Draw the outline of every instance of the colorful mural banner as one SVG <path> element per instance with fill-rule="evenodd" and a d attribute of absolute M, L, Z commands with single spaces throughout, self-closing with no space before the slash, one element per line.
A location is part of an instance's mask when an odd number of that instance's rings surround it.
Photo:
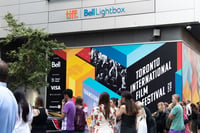
<path fill-rule="evenodd" d="M 182 87 L 188 86 L 183 83 L 191 83 L 192 79 L 185 80 L 187 79 L 181 76 L 184 74 L 184 67 L 182 70 L 182 62 L 185 63 L 184 59 L 182 57 L 182 53 L 185 55 L 182 51 L 182 42 L 162 42 L 160 43 L 133 44 L 123 45 L 119 45 L 95 47 L 78 48 L 74 48 L 64 49 L 59 51 L 55 51 L 55 55 L 65 60 L 66 65 L 62 69 L 62 73 L 65 77 L 61 84 L 65 84 L 62 89 L 71 88 L 74 93 L 74 97 L 81 96 L 84 98 L 84 102 L 88 107 L 89 113 L 96 105 L 97 107 L 99 97 L 102 92 L 108 92 L 111 98 L 114 97 L 120 99 L 121 91 L 131 91 L 134 101 L 142 101 L 153 112 L 157 110 L 157 102 L 166 102 L 171 103 L 171 97 L 174 93 L 178 93 L 181 97 L 185 98 L 185 93 L 182 92 Z M 57 98 L 61 101 L 62 97 Z M 187 72 L 190 73 L 191 69 Z M 52 77 L 52 74 L 48 75 Z"/>
<path fill-rule="evenodd" d="M 191 100 L 191 102 L 195 103 L 200 101 L 200 55 L 196 54 L 198 53 L 196 52 L 186 45 L 183 45 L 182 51 L 183 50 L 182 54 L 183 60 L 183 67 L 182 71 L 183 75 L 183 93 L 182 91 L 183 96 L 183 100 L 187 100 L 187 99 Z"/>

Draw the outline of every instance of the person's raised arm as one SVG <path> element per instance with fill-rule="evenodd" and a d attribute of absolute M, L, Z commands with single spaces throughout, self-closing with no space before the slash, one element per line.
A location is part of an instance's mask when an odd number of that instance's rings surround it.
<path fill-rule="evenodd" d="M 126 109 L 125 105 L 121 105 L 119 109 L 118 108 L 116 113 L 117 117 L 119 117 L 123 115 L 121 114 L 125 114 L 126 110 L 124 109 Z"/>
<path fill-rule="evenodd" d="M 65 116 L 64 109 L 65 104 L 65 100 L 63 98 L 62 102 L 61 115 L 61 119 L 63 120 Z"/>

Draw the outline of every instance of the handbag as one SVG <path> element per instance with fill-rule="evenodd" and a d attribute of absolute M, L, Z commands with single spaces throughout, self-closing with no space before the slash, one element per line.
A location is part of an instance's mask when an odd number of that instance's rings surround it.
<path fill-rule="evenodd" d="M 190 123 L 189 122 L 189 120 L 188 119 L 184 119 L 184 124 Z"/>

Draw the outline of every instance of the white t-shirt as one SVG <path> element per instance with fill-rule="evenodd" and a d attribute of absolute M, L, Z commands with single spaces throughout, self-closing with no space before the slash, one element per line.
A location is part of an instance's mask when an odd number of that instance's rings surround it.
<path fill-rule="evenodd" d="M 17 116 L 17 119 L 14 130 L 13 129 L 13 133 L 30 133 L 30 129 L 29 124 L 31 124 L 33 117 L 33 110 L 31 106 L 29 104 L 29 113 L 27 117 L 28 117 L 28 121 L 26 122 L 23 121 L 22 114 L 22 109 L 20 106 L 20 115 Z"/>
<path fill-rule="evenodd" d="M 137 124 L 138 126 L 137 133 L 147 133 L 147 127 L 146 118 L 141 118 L 143 117 L 139 116 L 137 118 Z"/>
<path fill-rule="evenodd" d="M 186 112 L 188 116 L 191 115 L 192 112 L 191 107 L 190 105 L 192 104 L 190 103 L 186 105 Z"/>

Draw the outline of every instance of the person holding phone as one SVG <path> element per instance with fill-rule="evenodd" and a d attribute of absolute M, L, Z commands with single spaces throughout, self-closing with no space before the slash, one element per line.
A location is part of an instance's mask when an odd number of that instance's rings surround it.
<path fill-rule="evenodd" d="M 75 128 L 74 123 L 75 116 L 76 110 L 75 104 L 74 103 L 72 99 L 73 95 L 73 91 L 70 89 L 66 89 L 65 91 L 64 89 L 63 95 L 64 93 L 64 98 L 62 102 L 62 108 L 61 112 L 62 112 L 61 116 L 62 120 L 62 126 L 61 130 L 62 129 L 61 133 L 73 133 Z"/>

